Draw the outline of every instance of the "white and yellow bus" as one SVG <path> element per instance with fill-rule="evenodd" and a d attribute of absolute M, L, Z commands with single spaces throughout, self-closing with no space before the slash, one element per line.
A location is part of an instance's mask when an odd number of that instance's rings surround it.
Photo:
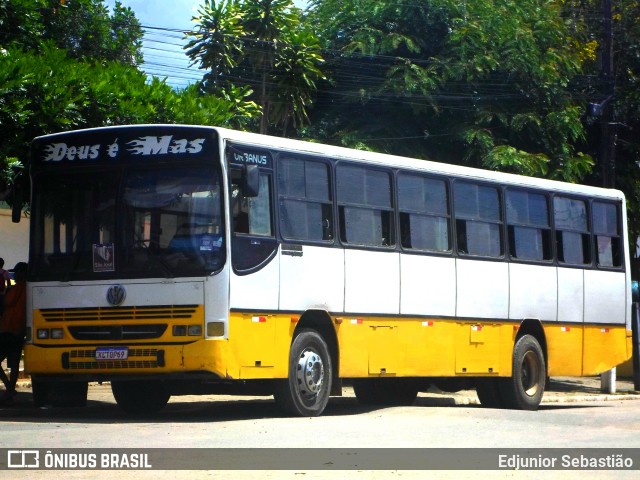
<path fill-rule="evenodd" d="M 87 129 L 35 138 L 30 169 L 32 187 L 26 370 L 31 373 L 36 404 L 80 405 L 86 402 L 88 381 L 110 381 L 117 404 L 129 412 L 153 412 L 164 406 L 172 395 L 200 393 L 268 393 L 290 414 L 308 416 L 321 415 L 331 395 L 340 393 L 343 380 L 350 382 L 360 403 L 409 404 L 432 383 L 445 390 L 475 386 L 483 406 L 536 410 L 549 376 L 599 374 L 631 357 L 631 290 L 625 197 L 616 191 L 208 127 L 167 125 L 143 125 Z"/>

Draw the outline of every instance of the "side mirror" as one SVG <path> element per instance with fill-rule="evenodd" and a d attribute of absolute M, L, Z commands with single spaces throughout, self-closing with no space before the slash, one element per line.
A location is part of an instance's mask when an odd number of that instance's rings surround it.
<path fill-rule="evenodd" d="M 257 197 L 259 194 L 260 186 L 260 182 L 259 169 L 257 165 L 246 165 L 243 172 L 244 177 L 243 180 L 243 195 L 246 197 Z"/>

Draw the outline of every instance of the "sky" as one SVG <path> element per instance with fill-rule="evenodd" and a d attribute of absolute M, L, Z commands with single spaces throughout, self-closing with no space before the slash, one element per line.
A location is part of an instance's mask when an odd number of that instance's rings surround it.
<path fill-rule="evenodd" d="M 196 66 L 189 68 L 189 61 L 182 48 L 186 42 L 180 32 L 170 30 L 187 30 L 193 27 L 192 17 L 197 14 L 198 7 L 202 4 L 202 0 L 120 0 L 123 5 L 132 9 L 145 30 L 143 41 L 143 51 L 145 62 L 141 67 L 146 73 L 167 79 L 169 85 L 180 88 L 201 79 L 203 75 Z M 302 9 L 306 6 L 308 0 L 295 0 L 294 4 Z M 111 10 L 115 4 L 115 0 L 106 0 L 105 3 Z"/>

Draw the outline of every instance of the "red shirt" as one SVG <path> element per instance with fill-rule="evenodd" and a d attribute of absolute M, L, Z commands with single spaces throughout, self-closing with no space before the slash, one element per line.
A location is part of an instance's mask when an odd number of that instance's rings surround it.
<path fill-rule="evenodd" d="M 4 312 L 0 324 L 0 332 L 9 332 L 19 337 L 24 337 L 26 328 L 26 282 L 19 282 L 7 290 L 4 301 Z"/>

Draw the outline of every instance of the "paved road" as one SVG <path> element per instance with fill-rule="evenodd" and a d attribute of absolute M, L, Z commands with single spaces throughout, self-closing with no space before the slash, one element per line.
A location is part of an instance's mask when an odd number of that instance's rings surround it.
<path fill-rule="evenodd" d="M 7 448 L 148 448 L 152 447 L 175 448 L 279 448 L 296 454 L 296 448 L 479 448 L 612 448 L 627 447 L 640 448 L 640 409 L 639 396 L 626 389 L 616 395 L 601 395 L 597 379 L 555 379 L 538 413 L 480 408 L 472 391 L 453 394 L 426 393 L 421 395 L 412 407 L 374 408 L 359 406 L 350 389 L 345 389 L 345 397 L 332 399 L 324 415 L 318 418 L 288 418 L 281 415 L 271 398 L 251 397 L 191 396 L 175 397 L 159 415 L 147 418 L 130 418 L 115 405 L 108 385 L 90 385 L 88 407 L 81 409 L 34 408 L 27 384 L 23 383 L 14 405 L 0 407 L 1 446 Z M 363 471 L 336 472 L 295 470 L 281 471 L 110 472 L 102 472 L 99 478 L 252 478 L 320 479 L 356 478 L 361 479 L 412 478 L 468 478 L 471 472 Z M 517 478 L 537 478 L 546 473 L 551 478 L 581 478 L 580 472 L 535 472 L 517 472 Z M 591 471 L 590 478 L 635 478 L 638 472 Z M 477 478 L 514 478 L 514 471 L 473 473 Z M 65 480 L 95 476 L 97 472 L 68 471 L 64 473 Z M 50 472 L 30 472 L 20 478 L 60 478 Z M 0 478 L 18 478 L 11 472 L 0 472 Z"/>

